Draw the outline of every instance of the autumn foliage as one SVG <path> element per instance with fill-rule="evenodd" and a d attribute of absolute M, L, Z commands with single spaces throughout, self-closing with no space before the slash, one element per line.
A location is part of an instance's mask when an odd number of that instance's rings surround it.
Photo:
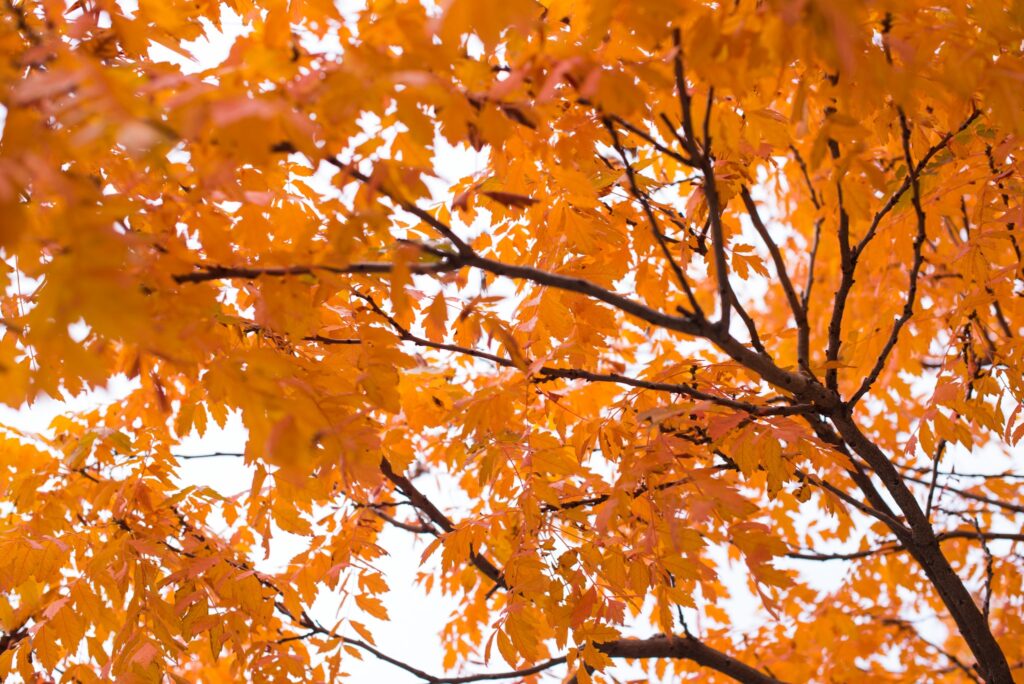
<path fill-rule="evenodd" d="M 0 247 L 3 264 L 0 400 L 12 408 L 126 382 L 123 400 L 59 416 L 42 434 L 6 425 L 0 445 L 0 676 L 27 681 L 132 682 L 338 681 L 360 657 L 392 664 L 396 681 L 611 681 L 626 678 L 760 682 L 1024 682 L 1024 475 L 1012 453 L 1024 431 L 1023 263 L 1024 3 L 1018 1 L 648 0 L 369 0 L 4 0 L 0 5 Z M 379 567 L 386 553 L 419 567 L 419 590 L 454 612 L 442 635 L 443 671 L 374 645 L 388 627 L 389 578 Z M 252 480 L 182 486 L 183 444 L 234 417 L 243 421 L 236 453 Z M 295 556 L 273 568 L 265 560 L 284 532 L 303 541 Z"/>

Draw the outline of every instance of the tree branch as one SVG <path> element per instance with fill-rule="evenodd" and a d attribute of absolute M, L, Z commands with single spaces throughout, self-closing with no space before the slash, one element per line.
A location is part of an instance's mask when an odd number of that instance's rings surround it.
<path fill-rule="evenodd" d="M 908 166 L 908 173 L 904 180 L 873 218 L 868 230 L 854 250 L 854 255 L 857 259 L 874 237 L 882 220 L 897 204 L 902 197 L 912 187 L 912 178 L 920 176 L 937 153 L 943 150 L 954 137 L 968 128 L 981 114 L 981 109 L 975 108 L 972 112 L 961 124 L 956 131 L 948 132 L 923 155 L 916 166 Z M 909 172 L 913 169 L 913 177 Z"/>
<path fill-rule="evenodd" d="M 798 415 L 816 409 L 812 404 L 768 405 L 757 405 L 703 392 L 688 385 L 643 380 L 616 373 L 599 373 L 581 369 L 543 366 L 534 371 L 534 382 L 544 382 L 557 379 L 575 379 L 593 382 L 609 382 L 644 389 L 681 395 L 758 416 L 785 415 Z M 371 298 L 365 295 L 356 294 L 368 303 L 375 313 L 385 319 L 398 334 L 399 338 L 419 346 L 458 353 L 486 360 L 507 368 L 516 367 L 516 363 L 511 359 L 486 352 L 451 344 L 434 342 L 413 334 L 385 311 Z M 532 366 L 533 361 L 525 359 L 526 366 Z"/>
<path fill-rule="evenodd" d="M 630 132 L 644 140 L 661 153 L 689 167 L 696 167 L 695 161 L 678 153 L 662 144 L 652 136 L 632 124 L 628 121 L 617 115 L 610 115 L 602 114 Z"/>
<path fill-rule="evenodd" d="M 911 133 L 903 108 L 898 108 L 904 155 L 907 164 L 912 190 L 912 200 L 917 222 L 917 231 L 913 244 L 913 255 L 906 301 L 902 312 L 894 324 L 890 334 L 873 368 L 849 401 L 851 406 L 855 405 L 863 395 L 867 393 L 884 368 L 889 355 L 897 343 L 901 329 L 912 316 L 916 298 L 919 275 L 924 262 L 922 247 L 927 236 L 926 229 L 926 216 L 922 205 L 919 178 L 912 159 L 910 144 Z"/>
<path fill-rule="evenodd" d="M 809 362 L 809 339 L 810 331 L 806 314 L 788 274 L 784 259 L 778 246 L 772 238 L 760 215 L 756 205 L 747 187 L 743 186 L 741 190 L 741 196 L 751 221 L 762 240 L 767 246 L 775 267 L 779 279 L 794 317 L 798 331 L 798 363 L 806 373 L 811 374 Z"/>
<path fill-rule="evenodd" d="M 415 216 L 432 227 L 455 246 L 459 254 L 465 256 L 473 253 L 472 248 L 464 241 L 447 225 L 413 202 L 402 199 L 389 189 L 381 187 L 374 183 L 372 178 L 362 173 L 351 164 L 346 164 L 331 156 L 327 156 L 324 160 L 346 174 L 364 183 L 374 187 L 405 211 Z"/>
<path fill-rule="evenodd" d="M 647 217 L 652 231 L 664 257 L 668 262 L 676 278 L 689 300 L 695 315 L 702 315 L 701 308 L 696 299 L 684 272 L 675 259 L 670 250 L 646 194 L 641 191 L 637 184 L 635 172 L 622 146 L 617 132 L 609 119 L 604 117 L 603 122 L 611 137 L 613 145 L 620 157 L 625 169 L 631 193 L 641 204 Z"/>
<path fill-rule="evenodd" d="M 964 498 L 992 505 L 1002 509 L 1016 513 L 1024 513 L 1024 506 L 994 498 L 972 493 L 962 489 L 948 485 L 934 483 L 923 479 L 908 475 L 902 476 L 909 481 L 924 485 L 928 485 L 940 490 L 952 492 Z"/>
<path fill-rule="evenodd" d="M 500 276 L 527 281 L 535 284 L 584 295 L 607 304 L 631 316 L 664 329 L 708 340 L 733 359 L 759 375 L 766 381 L 788 392 L 804 396 L 807 401 L 825 409 L 838 407 L 839 399 L 835 392 L 827 390 L 805 375 L 781 369 L 768 357 L 748 348 L 730 335 L 727 329 L 706 320 L 666 314 L 628 297 L 606 289 L 586 279 L 554 273 L 540 269 L 497 261 L 483 256 L 471 249 L 465 253 L 444 253 L 443 262 L 428 265 L 423 272 L 454 270 L 461 267 L 473 267 Z M 292 272 L 288 269 L 224 269 L 218 276 L 250 278 L 265 275 L 286 275 L 308 273 L 312 267 L 297 267 Z M 450 231 L 443 223 L 430 216 L 431 225 L 439 223 Z M 427 214 L 421 210 L 415 215 Z"/>
<path fill-rule="evenodd" d="M 691 157 L 696 160 L 704 176 L 704 190 L 711 222 L 712 242 L 721 313 L 718 326 L 723 332 L 728 332 L 732 300 L 725 249 L 724 229 L 721 218 L 722 210 L 716 184 L 713 165 L 709 148 L 701 149 L 696 140 L 696 134 L 692 115 L 691 98 L 686 85 L 683 58 L 683 53 L 680 28 L 674 28 L 673 33 L 673 43 L 675 48 L 674 65 L 674 73 L 682 115 L 684 139 Z M 707 106 L 707 118 L 709 117 L 714 92 L 710 90 Z M 711 137 L 707 134 L 708 126 L 708 118 L 704 121 L 705 131 L 705 141 L 709 143 Z"/>
<path fill-rule="evenodd" d="M 760 338 L 756 325 L 752 318 L 740 302 L 734 291 L 730 291 L 733 305 L 744 324 L 750 338 L 750 343 L 754 350 L 767 358 L 771 358 L 768 352 Z"/>
<path fill-rule="evenodd" d="M 832 413 L 831 419 L 843 440 L 870 465 L 902 512 L 912 533 L 908 539 L 901 541 L 919 564 L 947 608 L 975 657 L 987 682 L 1011 682 L 1012 678 L 1006 657 L 970 593 L 955 572 L 941 550 L 938 539 L 929 521 L 895 467 L 878 446 L 866 437 L 853 420 L 849 412 L 841 409 Z"/>
<path fill-rule="evenodd" d="M 659 635 L 644 639 L 633 639 L 629 638 L 595 645 L 598 649 L 612 658 L 646 659 L 655 658 L 670 658 L 690 660 L 721 673 L 746 684 L 782 684 L 780 680 L 762 672 L 725 653 L 712 648 L 690 636 Z"/>
<path fill-rule="evenodd" d="M 815 219 L 814 230 L 814 236 L 808 262 L 808 271 L 806 283 L 801 298 L 801 304 L 806 319 L 809 315 L 809 307 L 812 290 L 814 282 L 814 275 L 818 250 L 820 245 L 821 229 L 824 220 L 821 218 Z"/>
<path fill-rule="evenodd" d="M 453 522 L 424 495 L 415 486 L 409 479 L 395 472 L 386 458 L 382 458 L 380 465 L 381 472 L 408 498 L 411 503 L 447 534 L 455 530 Z M 470 555 L 470 561 L 487 577 L 502 589 L 508 589 L 502 571 L 483 555 L 471 550 Z"/>
<path fill-rule="evenodd" d="M 303 266 L 259 267 L 229 267 L 213 265 L 200 265 L 197 270 L 190 273 L 172 275 L 173 280 L 179 284 L 204 282 L 225 279 L 254 279 L 262 277 L 280 277 L 300 275 L 314 275 L 319 272 L 348 275 L 361 274 L 384 274 L 392 272 L 393 264 L 386 262 L 357 262 L 344 266 L 316 265 Z M 457 270 L 461 265 L 442 261 L 435 263 L 410 263 L 408 267 L 413 274 L 433 274 Z"/>
<path fill-rule="evenodd" d="M 849 239 L 849 216 L 846 212 L 841 184 L 837 182 L 837 190 L 839 206 L 839 224 L 837 234 L 839 246 L 841 275 L 839 288 L 837 290 L 828 329 L 828 344 L 826 352 L 826 360 L 830 364 L 826 371 L 826 386 L 838 392 L 838 371 L 837 367 L 842 341 L 842 324 L 846 303 L 854 282 L 855 262 Z"/>
<path fill-rule="evenodd" d="M 800 167 L 804 180 L 809 192 L 812 203 L 815 208 L 820 210 L 821 204 L 810 177 L 806 163 L 799 151 L 794 145 L 790 145 L 790 149 L 793 153 L 795 159 Z"/>

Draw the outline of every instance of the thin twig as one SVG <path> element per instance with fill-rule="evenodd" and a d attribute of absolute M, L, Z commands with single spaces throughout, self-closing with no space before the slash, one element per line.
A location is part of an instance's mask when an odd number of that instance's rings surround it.
<path fill-rule="evenodd" d="M 922 205 L 919 179 L 912 157 L 910 142 L 911 132 L 906 116 L 902 108 L 897 107 L 901 128 L 903 149 L 911 181 L 912 199 L 917 225 L 917 230 L 913 243 L 913 259 L 910 269 L 909 285 L 903 310 L 895 322 L 888 338 L 873 368 L 849 401 L 851 406 L 856 404 L 862 396 L 868 392 L 885 366 L 889 355 L 897 343 L 901 329 L 913 315 L 913 310 L 916 299 L 919 275 L 924 262 L 922 248 L 927 235 L 926 230 L 926 214 Z"/>
<path fill-rule="evenodd" d="M 976 107 L 955 131 L 947 133 L 925 153 L 914 167 L 908 167 L 908 174 L 901 184 L 874 216 L 867 231 L 855 248 L 855 255 L 858 259 L 865 249 L 875 236 L 883 218 L 892 211 L 906 192 L 911 189 L 913 177 L 920 177 L 934 156 L 944 149 L 954 137 L 968 128 L 981 114 L 981 110 Z"/>
<path fill-rule="evenodd" d="M 695 315 L 704 316 L 684 272 L 672 254 L 646 194 L 639 189 L 635 172 L 620 141 L 618 133 L 610 120 L 606 117 L 603 122 L 612 139 L 613 146 L 617 151 L 624 166 L 631 193 L 641 204 L 647 217 L 652 231 L 664 257 L 668 262 L 678 282 L 687 296 Z"/>
<path fill-rule="evenodd" d="M 583 369 L 542 366 L 534 371 L 534 382 L 545 382 L 557 379 L 571 379 L 622 384 L 640 389 L 659 391 L 680 395 L 758 416 L 773 416 L 798 415 L 815 410 L 815 406 L 808 403 L 799 403 L 784 405 L 754 404 L 704 392 L 685 384 L 656 382 L 634 378 L 617 373 L 598 373 Z M 413 334 L 385 311 L 368 295 L 357 293 L 359 297 L 368 303 L 375 313 L 384 319 L 397 333 L 400 339 L 420 346 L 458 353 L 486 360 L 508 368 L 518 366 L 513 360 L 490 353 L 452 344 L 434 342 Z M 533 362 L 526 358 L 525 364 L 530 367 Z"/>
<path fill-rule="evenodd" d="M 762 240 L 768 248 L 771 257 L 778 277 L 794 317 L 798 331 L 798 362 L 807 374 L 811 374 L 809 362 L 809 326 L 804 309 L 798 297 L 787 270 L 784 259 L 778 246 L 772 238 L 747 187 L 743 186 L 741 190 L 741 196 L 751 221 Z"/>

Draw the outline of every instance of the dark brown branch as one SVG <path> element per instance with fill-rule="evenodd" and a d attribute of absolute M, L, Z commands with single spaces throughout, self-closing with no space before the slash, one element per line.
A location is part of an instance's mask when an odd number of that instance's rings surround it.
<path fill-rule="evenodd" d="M 628 297 L 606 289 L 586 279 L 555 273 L 532 267 L 506 263 L 490 259 L 471 250 L 464 254 L 447 254 L 441 263 L 428 265 L 437 271 L 453 270 L 462 267 L 473 267 L 496 275 L 530 282 L 539 285 L 580 294 L 605 303 L 631 316 L 667 330 L 706 339 L 732 358 L 773 385 L 790 393 L 802 395 L 808 403 L 814 403 L 825 409 L 839 406 L 839 399 L 835 392 L 829 391 L 804 375 L 779 368 L 771 359 L 745 346 L 730 335 L 727 329 L 706 320 L 666 314 Z M 258 277 L 267 273 L 263 270 L 245 273 L 243 269 L 221 277 Z"/>
<path fill-rule="evenodd" d="M 216 452 L 195 454 L 173 454 L 174 458 L 181 460 L 194 460 L 225 457 L 238 458 L 244 457 L 244 453 L 240 452 L 221 452 Z"/>
<path fill-rule="evenodd" d="M 245 333 L 258 333 L 280 345 L 287 346 L 289 341 L 287 337 L 275 331 L 251 321 L 247 321 L 239 328 Z M 309 335 L 299 338 L 303 341 L 314 342 L 330 346 L 352 346 L 362 344 L 363 340 L 356 338 L 335 338 L 317 334 L 315 335 Z"/>
<path fill-rule="evenodd" d="M 393 526 L 406 531 L 416 534 L 428 534 L 437 535 L 437 531 L 432 525 L 421 523 L 414 524 L 401 521 L 385 513 L 374 506 L 370 505 L 368 508 L 379 518 Z"/>
<path fill-rule="evenodd" d="M 974 479 L 1019 479 L 1024 480 L 1024 474 L 1008 472 L 994 473 L 989 474 L 983 473 L 979 473 L 947 471 L 939 471 L 938 475 L 945 477 L 967 478 Z M 907 470 L 925 474 L 932 472 L 931 467 L 913 466 L 900 466 Z"/>
<path fill-rule="evenodd" d="M 391 272 L 393 264 L 386 262 L 356 262 L 345 266 L 314 265 L 306 266 L 260 267 L 230 267 L 211 265 L 199 266 L 197 270 L 190 273 L 172 275 L 173 280 L 179 284 L 238 278 L 247 279 L 254 279 L 262 277 L 281 277 L 299 275 L 314 275 L 317 271 L 336 274 L 386 274 Z M 433 263 L 410 263 L 408 267 L 413 274 L 433 274 L 456 270 L 460 265 L 443 262 Z"/>
<path fill-rule="evenodd" d="M 830 365 L 826 370 L 826 386 L 838 392 L 838 364 L 842 339 L 842 324 L 847 300 L 854 282 L 855 262 L 849 239 L 849 216 L 845 208 L 842 186 L 837 182 L 837 190 L 839 206 L 839 224 L 837 233 L 840 253 L 840 266 L 841 272 L 840 283 L 834 299 L 832 313 L 828 328 L 828 344 L 826 352 L 826 360 Z"/>
<path fill-rule="evenodd" d="M 692 118 L 692 100 L 686 84 L 681 28 L 676 27 L 673 31 L 674 58 L 673 62 L 675 83 L 682 117 L 684 137 L 680 142 L 685 146 L 693 159 L 703 168 L 703 160 L 706 151 L 700 149 L 693 135 L 694 131 L 694 126 Z"/>
<path fill-rule="evenodd" d="M 796 404 L 776 406 L 757 405 L 741 402 L 696 390 L 686 385 L 662 383 L 640 380 L 614 373 L 594 373 L 579 369 L 545 368 L 538 373 L 550 378 L 582 379 L 592 381 L 602 381 L 619 383 L 639 388 L 668 392 L 687 396 L 691 398 L 748 413 L 755 416 L 788 415 L 801 415 L 818 409 L 812 404 Z"/>
<path fill-rule="evenodd" d="M 598 644 L 597 648 L 611 658 L 643 659 L 658 658 L 669 658 L 691 660 L 703 666 L 717 671 L 745 684 L 784 684 L 780 680 L 769 676 L 722 652 L 712 648 L 689 636 L 685 637 L 657 635 L 646 639 L 635 639 L 629 638 Z M 432 675 L 387 655 L 364 641 L 340 635 L 320 625 L 305 613 L 298 617 L 292 616 L 283 603 L 277 602 L 276 608 L 304 627 L 330 639 L 335 639 L 365 651 L 382 661 L 392 665 L 430 684 L 471 684 L 477 682 L 521 678 L 536 674 L 567 662 L 566 656 L 554 657 L 532 666 L 513 671 L 449 677 Z"/>
<path fill-rule="evenodd" d="M 534 382 L 543 382 L 556 379 L 575 379 L 593 382 L 608 382 L 644 389 L 686 396 L 699 401 L 704 401 L 757 416 L 784 415 L 798 415 L 816 409 L 812 404 L 768 405 L 757 405 L 703 392 L 685 384 L 666 383 L 643 380 L 616 373 L 599 373 L 580 369 L 543 366 L 534 372 Z M 434 342 L 413 334 L 388 314 L 371 298 L 365 295 L 356 294 L 368 303 L 375 313 L 385 319 L 402 340 L 424 347 L 453 352 L 487 360 L 507 368 L 517 367 L 514 360 L 486 352 L 451 344 Z M 531 361 L 527 359 L 525 364 L 532 365 Z"/>
<path fill-rule="evenodd" d="M 283 644 L 295 641 L 303 641 L 317 635 L 317 630 L 311 630 L 303 634 L 298 634 L 280 638 L 274 641 L 275 644 Z"/>
<path fill-rule="evenodd" d="M 938 480 L 939 466 L 948 444 L 948 439 L 941 438 L 932 457 L 933 464 L 931 482 L 929 487 L 926 501 L 925 514 L 929 519 L 932 511 L 935 495 L 938 485 Z M 965 401 L 970 399 L 974 390 L 974 384 L 978 376 L 978 369 L 973 372 L 965 393 Z M 964 344 L 965 361 L 970 348 L 969 338 L 970 334 L 970 325 L 969 323 L 963 327 L 966 338 Z M 959 415 L 957 412 L 954 419 L 959 419 Z M 906 479 L 913 479 L 909 477 Z"/>
<path fill-rule="evenodd" d="M 750 343 L 754 350 L 769 359 L 770 356 L 761 340 L 755 323 L 752 318 L 740 302 L 734 291 L 730 290 L 733 305 L 744 324 L 750 338 Z"/>
<path fill-rule="evenodd" d="M 590 497 L 563 502 L 556 505 L 543 503 L 541 509 L 548 512 L 560 510 L 570 510 L 583 507 L 598 505 L 607 501 L 611 498 L 611 494 L 603 494 Z M 630 494 L 630 498 L 637 498 L 650 491 L 657 492 L 666 490 L 692 481 L 692 477 L 684 477 L 667 482 L 661 483 L 652 487 L 645 483 L 634 489 Z M 707 471 L 734 470 L 733 466 L 713 466 Z"/>
<path fill-rule="evenodd" d="M 809 316 L 809 306 L 813 285 L 817 254 L 820 245 L 821 229 L 823 222 L 822 217 L 815 220 L 814 229 L 814 236 L 809 256 L 807 280 L 801 298 L 801 304 L 806 317 Z"/>
<path fill-rule="evenodd" d="M 599 650 L 612 658 L 646 659 L 657 658 L 670 658 L 690 660 L 721 673 L 746 684 L 781 684 L 781 680 L 760 671 L 727 654 L 712 648 L 689 636 L 658 635 L 644 639 L 624 639 L 595 645 Z"/>
<path fill-rule="evenodd" d="M 874 366 L 850 400 L 850 406 L 855 405 L 870 389 L 884 368 L 890 354 L 898 341 L 900 331 L 911 317 L 916 299 L 919 275 L 924 261 L 922 249 L 926 236 L 926 216 L 922 204 L 919 179 L 913 162 L 910 144 L 911 131 L 902 108 L 898 108 L 902 137 L 902 143 L 912 190 L 912 201 L 917 223 L 917 230 L 913 243 L 913 259 L 910 269 L 909 285 L 903 310 L 895 322 L 889 336 Z"/>
<path fill-rule="evenodd" d="M 980 683 L 975 670 L 962 661 L 956 656 L 928 640 L 923 637 L 909 621 L 901 618 L 884 617 L 874 619 L 879 619 L 885 624 L 895 626 L 901 631 L 908 632 L 917 640 L 920 641 L 932 650 L 938 653 L 951 662 L 952 667 L 961 671 L 972 681 Z"/>
<path fill-rule="evenodd" d="M 796 551 L 787 553 L 785 557 L 797 560 L 814 561 L 824 561 L 841 560 L 846 561 L 857 560 L 876 555 L 897 552 L 906 550 L 896 542 L 889 546 L 880 546 L 853 552 L 818 553 L 812 550 L 802 551 Z"/>
<path fill-rule="evenodd" d="M 985 571 L 985 590 L 982 608 L 983 616 L 988 621 L 990 614 L 990 608 L 993 588 L 992 590 L 994 575 L 994 558 L 988 545 L 986 535 L 982 530 L 977 518 L 975 516 L 971 521 L 976 531 L 986 560 Z"/>
<path fill-rule="evenodd" d="M 464 241 L 446 224 L 412 202 L 402 199 L 389 189 L 375 184 L 372 178 L 362 173 L 351 164 L 346 164 L 335 158 L 329 156 L 324 159 L 330 164 L 334 166 L 344 173 L 379 191 L 405 211 L 415 216 L 432 227 L 455 246 L 459 254 L 466 256 L 474 252 L 472 248 Z"/>
<path fill-rule="evenodd" d="M 939 465 L 947 447 L 948 441 L 944 438 L 939 441 L 933 456 L 933 467 L 926 500 L 925 513 L 926 517 L 930 520 L 934 501 L 934 497 L 938 484 Z"/>
<path fill-rule="evenodd" d="M 900 540 L 919 564 L 948 610 L 975 657 L 987 682 L 1011 682 L 1012 678 L 1006 658 L 988 624 L 962 580 L 958 577 L 940 548 L 938 539 L 928 519 L 894 465 L 878 446 L 865 436 L 848 412 L 841 410 L 832 413 L 831 419 L 843 440 L 871 467 L 901 511 L 912 533 L 909 538 Z M 893 529 L 898 538 L 902 535 Z"/>
<path fill-rule="evenodd" d="M 981 115 L 981 110 L 976 108 L 961 124 L 956 131 L 947 133 L 923 155 L 916 167 L 908 167 L 908 175 L 873 218 L 868 230 L 854 250 L 855 257 L 859 258 L 864 250 L 874 237 L 883 218 L 894 208 L 905 193 L 911 189 L 912 177 L 909 171 L 913 170 L 914 176 L 919 177 L 925 170 L 927 166 L 937 153 L 943 150 L 954 137 L 968 128 Z"/>
<path fill-rule="evenodd" d="M 977 494 L 950 485 L 940 484 L 935 484 L 923 479 L 908 475 L 904 475 L 904 478 L 909 481 L 924 485 L 934 486 L 935 489 L 952 492 L 964 498 L 992 505 L 1002 509 L 1018 513 L 1024 513 L 1024 506 L 1005 501 L 998 499 Z"/>
<path fill-rule="evenodd" d="M 652 208 L 646 193 L 642 192 L 637 184 L 635 172 L 620 141 L 619 136 L 610 120 L 605 118 L 603 122 L 611 137 L 613 146 L 617 151 L 624 166 L 631 193 L 641 204 L 646 215 L 652 231 L 664 257 L 668 262 L 678 282 L 688 298 L 695 315 L 702 315 L 701 309 L 696 299 L 684 272 L 672 254 Z"/>
<path fill-rule="evenodd" d="M 790 148 L 800 168 L 811 198 L 812 203 L 816 209 L 821 209 L 821 204 L 810 177 L 808 169 L 805 161 L 796 147 L 791 144 Z"/>
<path fill-rule="evenodd" d="M 621 117 L 616 115 L 608 115 L 606 116 L 623 128 L 636 135 L 644 140 L 661 153 L 687 166 L 693 167 L 697 164 L 695 161 L 678 153 L 662 144 L 652 136 L 640 129 Z"/>
<path fill-rule="evenodd" d="M 848 493 L 825 480 L 813 476 L 797 469 L 796 473 L 800 479 L 820 488 L 824 489 L 864 514 L 882 521 L 892 530 L 902 536 L 906 536 L 910 534 L 900 521 L 895 518 L 891 512 L 860 501 Z M 847 471 L 857 481 L 856 471 Z"/>
<path fill-rule="evenodd" d="M 715 89 L 713 85 L 709 87 L 706 100 L 705 111 L 703 122 L 703 147 L 705 155 L 710 155 L 711 145 L 710 125 L 712 106 L 714 102 L 714 97 Z"/>
<path fill-rule="evenodd" d="M 416 487 L 409 479 L 395 472 L 387 460 L 382 458 L 380 466 L 381 471 L 409 500 L 414 506 L 422 512 L 445 533 L 449 533 L 455 530 L 453 522 L 424 495 Z M 504 589 L 508 588 L 502 573 L 489 559 L 475 551 L 470 551 L 470 560 L 481 572 L 499 587 Z"/>
<path fill-rule="evenodd" d="M 694 123 L 692 117 L 692 101 L 686 85 L 681 34 L 680 28 L 673 30 L 674 58 L 674 73 L 682 115 L 684 139 L 691 157 L 696 160 L 704 176 L 704 189 L 711 224 L 712 244 L 721 312 L 718 327 L 724 332 L 728 332 L 732 300 L 725 249 L 724 229 L 721 214 L 722 210 L 715 180 L 713 164 L 709 149 L 701 149 L 697 143 Z M 707 129 L 713 93 L 709 92 L 708 113 L 704 123 Z"/>
<path fill-rule="evenodd" d="M 537 284 L 584 295 L 603 302 L 639 319 L 666 329 L 702 337 L 707 334 L 706 326 L 702 326 L 687 317 L 674 316 L 660 312 L 630 298 L 605 289 L 585 279 L 550 272 L 528 266 L 515 265 L 497 261 L 475 254 L 469 257 L 461 259 L 461 263 L 501 276 L 528 281 Z"/>
<path fill-rule="evenodd" d="M 744 682 L 759 684 L 781 684 L 778 680 L 767 676 L 726 654 L 712 648 L 691 637 L 667 637 L 660 635 L 647 639 L 623 639 L 596 645 L 608 656 L 614 658 L 671 658 L 688 659 Z M 321 625 L 302 608 L 297 616 L 279 599 L 274 599 L 274 607 L 298 626 L 327 638 L 361 649 L 377 658 L 430 684 L 471 684 L 478 682 L 528 677 L 567 662 L 566 656 L 557 656 L 531 666 L 513 671 L 457 676 L 435 676 L 388 655 L 364 641 L 339 634 Z M 453 523 L 414 487 L 409 480 L 394 473 L 387 461 L 382 459 L 381 470 L 410 500 L 418 509 L 425 513 L 447 533 L 455 528 Z M 242 571 L 252 572 L 259 583 L 279 597 L 284 594 L 271 578 L 253 570 L 246 562 L 227 558 L 226 563 Z M 172 507 L 184 530 L 206 546 L 210 546 L 208 539 L 189 524 L 182 514 Z M 10 648 L 27 634 L 20 627 L 0 637 L 0 646 Z M 189 557 L 194 556 L 172 546 L 166 545 L 171 552 Z M 118 519 L 117 523 L 131 535 L 134 531 L 125 521 Z M 309 633 L 285 638 L 294 640 L 309 638 Z"/>
<path fill-rule="evenodd" d="M 674 122 L 663 111 L 659 116 L 659 117 L 670 131 L 682 147 L 688 150 L 692 148 L 684 136 L 679 133 Z M 699 162 L 693 161 L 693 165 L 695 168 Z"/>
<path fill-rule="evenodd" d="M 829 445 L 846 458 L 851 465 L 845 470 L 864 495 L 868 503 L 858 502 L 852 504 L 856 507 L 864 506 L 868 509 L 867 514 L 880 519 L 901 539 L 909 537 L 909 532 L 903 524 L 896 519 L 896 514 L 878 490 L 861 464 L 854 456 L 843 439 L 829 424 L 813 414 L 805 414 L 804 419 L 808 421 L 817 436 L 824 442 Z"/>
<path fill-rule="evenodd" d="M 843 560 L 848 561 L 857 560 L 875 555 L 907 552 L 909 549 L 896 539 L 881 540 L 876 547 L 850 552 L 816 552 L 812 550 L 794 551 L 787 553 L 786 557 L 799 560 L 818 561 Z M 953 530 L 936 534 L 936 541 L 941 542 L 956 540 L 976 540 L 984 544 L 989 541 L 998 541 L 1024 542 L 1024 534 L 993 532 L 983 532 L 968 530 Z"/>
<path fill-rule="evenodd" d="M 363 340 L 355 338 L 337 338 L 329 337 L 317 334 L 303 337 L 302 340 L 305 341 L 315 342 L 327 345 L 333 345 L 350 346 L 362 344 Z"/>
<path fill-rule="evenodd" d="M 1016 542 L 1024 542 L 1024 533 L 994 532 L 986 532 L 978 533 L 977 531 L 961 529 L 936 534 L 936 540 L 941 541 L 960 539 L 965 539 L 983 541 L 993 541 L 998 540 Z"/>
<path fill-rule="evenodd" d="M 16 647 L 19 642 L 29 636 L 29 630 L 27 624 L 30 618 L 26 618 L 22 623 L 0 635 L 0 655 Z"/>
<path fill-rule="evenodd" d="M 566 662 L 565 656 L 553 658 L 533 666 L 519 670 L 504 672 L 450 677 L 433 675 L 386 654 L 362 640 L 340 635 L 321 625 L 304 612 L 299 616 L 294 616 L 282 602 L 276 602 L 276 608 L 301 626 L 329 639 L 334 639 L 369 653 L 378 659 L 406 672 L 429 684 L 470 684 L 476 682 L 520 678 L 530 676 Z"/>
<path fill-rule="evenodd" d="M 788 274 L 784 259 L 778 246 L 772 238 L 760 215 L 756 205 L 747 187 L 743 186 L 741 190 L 741 196 L 751 221 L 762 240 L 768 248 L 775 267 L 776 272 L 794 317 L 798 331 L 798 362 L 800 366 L 806 373 L 811 374 L 809 362 L 809 336 L 810 332 L 806 314 Z"/>

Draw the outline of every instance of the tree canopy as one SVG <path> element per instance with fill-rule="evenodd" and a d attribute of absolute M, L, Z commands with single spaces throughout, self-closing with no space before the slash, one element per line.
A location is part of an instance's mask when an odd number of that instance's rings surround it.
<path fill-rule="evenodd" d="M 408 681 L 611 681 L 621 658 L 666 681 L 819 682 L 1024 682 L 1024 475 L 1012 454 L 1024 430 L 1024 275 L 1021 264 L 1024 1 L 648 0 L 368 0 L 5 0 L 0 6 L 0 248 L 2 255 L 0 401 L 15 408 L 43 397 L 67 398 L 128 378 L 128 396 L 111 404 L 62 414 L 41 434 L 6 425 L 0 444 L 0 672 L 34 682 L 338 681 L 356 658 L 380 658 Z M 374 646 L 388 619 L 387 553 L 419 566 L 421 591 L 458 608 L 442 633 L 444 672 Z M 180 444 L 234 415 L 245 425 L 237 450 L 253 480 L 184 487 Z M 280 568 L 263 562 L 283 533 L 302 539 L 302 549 Z M 224 59 L 196 58 L 220 39 Z"/>

